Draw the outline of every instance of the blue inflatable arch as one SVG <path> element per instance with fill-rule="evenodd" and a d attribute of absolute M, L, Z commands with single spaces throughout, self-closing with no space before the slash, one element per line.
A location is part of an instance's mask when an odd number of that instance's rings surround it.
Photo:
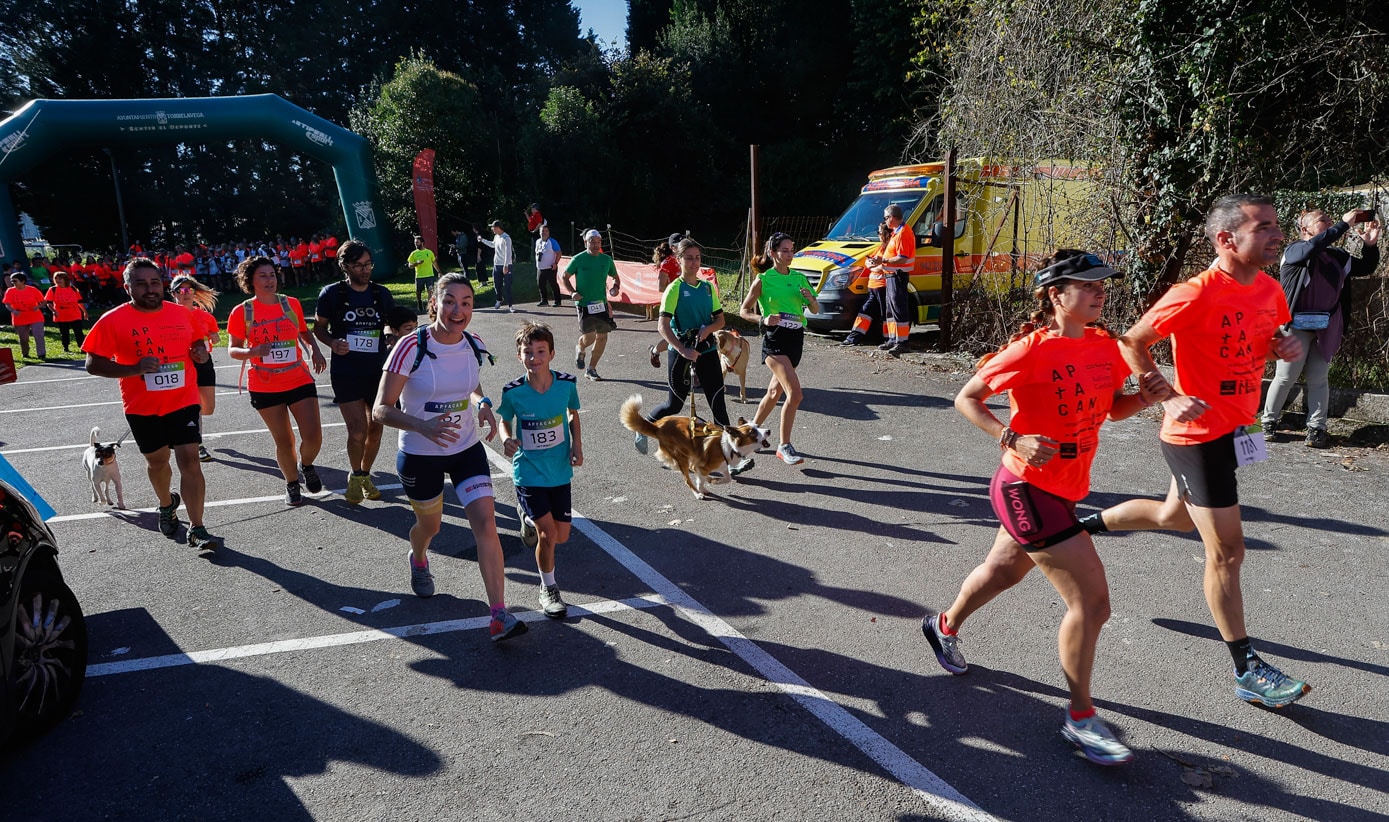
<path fill-rule="evenodd" d="M 0 260 L 22 259 L 23 249 L 17 219 L 8 185 L 48 158 L 77 148 L 176 143 L 213 143 L 242 138 L 263 138 L 332 165 L 350 237 L 366 242 L 374 254 L 376 276 L 386 277 L 395 272 L 397 266 L 377 194 L 369 146 L 362 137 L 294 105 L 275 94 L 228 97 L 113 100 L 34 100 L 0 123 Z"/>

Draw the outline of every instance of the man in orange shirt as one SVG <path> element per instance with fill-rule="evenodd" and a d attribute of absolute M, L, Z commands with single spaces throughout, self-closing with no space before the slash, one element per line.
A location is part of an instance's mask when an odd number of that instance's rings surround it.
<path fill-rule="evenodd" d="M 92 375 L 119 379 L 122 404 L 130 431 L 147 463 L 147 473 L 159 503 L 159 529 L 166 537 L 175 538 L 179 524 L 177 512 L 181 502 L 186 505 L 190 522 L 187 545 L 200 550 L 215 550 L 219 544 L 203 524 L 205 484 L 199 459 L 201 405 L 192 365 L 210 358 L 206 343 L 186 308 L 164 300 L 164 282 L 156 264 L 147 258 L 135 257 L 125 267 L 124 280 L 130 301 L 107 312 L 94 324 L 82 347 L 86 357 L 86 370 Z M 171 452 L 179 465 L 181 493 L 171 492 L 172 471 L 169 463 Z"/>
<path fill-rule="evenodd" d="M 1272 201 L 1266 197 L 1244 194 L 1221 197 L 1211 206 L 1204 229 L 1218 257 L 1214 267 L 1170 289 L 1119 341 L 1130 370 L 1165 400 L 1160 448 L 1173 476 L 1166 500 L 1133 499 L 1081 520 L 1088 531 L 1161 529 L 1198 530 L 1205 548 L 1204 588 L 1209 610 L 1233 658 L 1236 695 L 1248 701 L 1276 709 L 1291 704 L 1311 689 L 1305 682 L 1293 679 L 1256 655 L 1246 629 L 1240 574 L 1245 550 L 1235 468 L 1267 458 L 1262 432 L 1255 425 L 1265 364 L 1271 354 L 1288 362 L 1301 357 L 1302 342 L 1280 330 L 1291 319 L 1282 287 L 1261 269 L 1278 262 L 1283 237 Z M 1171 337 L 1176 381 L 1168 386 L 1148 353 L 1151 345 Z"/>
<path fill-rule="evenodd" d="M 915 263 L 916 249 L 915 235 L 904 222 L 902 208 L 893 203 L 884 209 L 884 221 L 888 233 L 877 254 L 870 255 L 865 260 L 870 272 L 870 298 L 855 321 L 852 331 L 841 344 L 848 346 L 854 345 L 871 330 L 876 308 L 880 308 L 883 316 L 883 342 L 878 348 L 896 357 L 905 351 L 910 332 L 911 318 L 911 299 L 908 285 L 911 272 Z M 877 295 L 878 305 L 870 306 Z"/>

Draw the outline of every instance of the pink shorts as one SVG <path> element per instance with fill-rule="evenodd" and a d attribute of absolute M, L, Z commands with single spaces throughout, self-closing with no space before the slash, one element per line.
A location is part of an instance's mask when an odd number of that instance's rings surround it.
<path fill-rule="evenodd" d="M 1075 514 L 1076 503 L 1040 489 L 1019 478 L 1001 465 L 990 482 L 990 499 L 994 510 L 1008 534 L 1029 552 L 1046 549 L 1072 537 L 1083 530 Z"/>

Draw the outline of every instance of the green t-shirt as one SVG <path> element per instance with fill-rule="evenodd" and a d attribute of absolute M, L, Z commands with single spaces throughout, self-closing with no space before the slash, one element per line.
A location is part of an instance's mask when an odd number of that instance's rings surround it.
<path fill-rule="evenodd" d="M 660 314 L 671 318 L 671 329 L 678 337 L 687 332 L 695 331 L 711 322 L 715 314 L 722 313 L 722 307 L 708 280 L 699 279 L 692 286 L 681 277 L 672 282 L 665 290 L 661 303 Z M 714 344 L 712 334 L 706 340 L 705 350 Z"/>
<path fill-rule="evenodd" d="M 568 484 L 572 481 L 571 446 L 567 413 L 571 410 L 577 412 L 580 407 L 575 376 L 570 374 L 551 371 L 553 382 L 544 393 L 536 392 L 524 375 L 504 387 L 501 402 L 497 409 L 497 416 L 508 424 L 521 444 L 512 461 L 513 483 L 522 487 L 556 487 Z"/>
<path fill-rule="evenodd" d="M 809 282 L 803 273 L 793 270 L 783 275 L 772 268 L 758 275 L 761 285 L 758 303 L 763 316 L 777 314 L 790 314 L 800 322 L 808 302 L 801 293 L 801 289 L 811 290 Z"/>
<path fill-rule="evenodd" d="M 583 297 L 578 304 L 607 303 L 608 279 L 619 277 L 613 258 L 605 254 L 594 254 L 584 251 L 575 255 L 565 269 L 565 276 L 574 276 L 574 290 Z"/>
<path fill-rule="evenodd" d="M 415 279 L 431 278 L 435 276 L 435 254 L 429 249 L 426 248 L 422 249 L 417 249 L 411 253 L 407 259 L 407 263 L 422 263 L 415 268 Z"/>

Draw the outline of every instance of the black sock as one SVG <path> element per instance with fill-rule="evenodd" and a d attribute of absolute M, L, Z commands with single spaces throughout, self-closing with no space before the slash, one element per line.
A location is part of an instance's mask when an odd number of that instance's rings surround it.
<path fill-rule="evenodd" d="M 1102 519 L 1102 512 L 1096 512 L 1079 519 L 1079 523 L 1084 529 L 1088 533 L 1092 535 L 1109 530 Z"/>
<path fill-rule="evenodd" d="M 1226 642 L 1234 663 L 1236 675 L 1241 675 L 1248 671 L 1249 661 L 1256 656 L 1252 648 L 1251 640 L 1247 637 L 1241 639 Z"/>

